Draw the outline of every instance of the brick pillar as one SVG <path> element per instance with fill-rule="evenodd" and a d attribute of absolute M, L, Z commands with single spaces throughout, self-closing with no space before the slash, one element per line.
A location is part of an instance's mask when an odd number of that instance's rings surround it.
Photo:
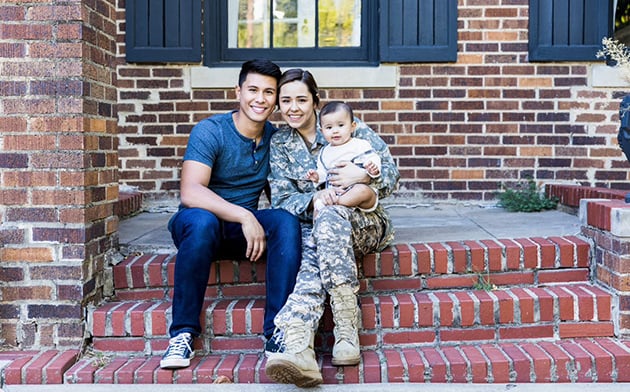
<path fill-rule="evenodd" d="M 114 112 L 116 97 L 114 69 L 116 0 L 54 1 L 5 0 L 0 5 L 0 82 L 0 194 L 0 337 L 2 343 L 24 349 L 52 347 L 80 347 L 84 334 L 84 323 L 87 305 L 100 301 L 103 295 L 103 274 L 107 256 L 117 245 L 117 218 L 112 214 L 118 191 L 116 121 Z"/>
<path fill-rule="evenodd" d="M 582 233 L 592 238 L 595 244 L 595 258 L 594 273 L 596 282 L 605 286 L 618 298 L 618 303 L 615 326 L 619 336 L 629 338 L 630 334 L 630 205 L 622 200 L 582 199 L 580 203 L 580 217 L 583 224 Z"/>

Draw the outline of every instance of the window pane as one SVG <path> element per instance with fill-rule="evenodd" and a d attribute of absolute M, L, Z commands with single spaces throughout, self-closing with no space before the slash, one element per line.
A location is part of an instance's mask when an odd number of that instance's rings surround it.
<path fill-rule="evenodd" d="M 271 31 L 273 30 L 273 47 L 278 48 L 352 47 L 361 47 L 361 0 L 238 0 L 228 2 L 228 48 L 271 48 Z M 316 14 L 319 19 L 319 31 L 317 31 Z M 270 27 L 273 19 L 273 29 Z"/>
<path fill-rule="evenodd" d="M 360 40 L 361 34 L 361 0 L 320 0 L 319 5 L 319 47 L 359 47 L 361 44 Z"/>
<path fill-rule="evenodd" d="M 630 45 L 630 0 L 617 0 L 617 3 L 615 13 L 614 38 L 626 44 L 626 45 Z"/>
<path fill-rule="evenodd" d="M 283 48 L 298 47 L 302 48 L 315 47 L 315 8 L 316 2 L 313 0 L 274 0 L 274 25 L 274 47 Z"/>
<path fill-rule="evenodd" d="M 238 0 L 238 1 L 228 1 L 228 48 L 268 48 L 270 43 L 270 0 Z"/>

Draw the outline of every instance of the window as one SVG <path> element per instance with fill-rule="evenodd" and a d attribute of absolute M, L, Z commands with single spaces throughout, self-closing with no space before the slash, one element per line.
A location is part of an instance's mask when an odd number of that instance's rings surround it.
<path fill-rule="evenodd" d="M 457 0 L 178 0 L 126 0 L 127 58 L 128 62 L 201 62 L 208 66 L 239 66 L 243 61 L 257 57 L 271 58 L 282 66 L 302 66 L 377 65 L 382 62 L 422 62 L 455 61 L 457 56 Z"/>
<path fill-rule="evenodd" d="M 534 61 L 596 61 L 596 52 L 601 48 L 601 41 L 603 37 L 611 35 L 613 23 L 613 0 L 530 0 L 529 21 L 529 60 Z"/>
<path fill-rule="evenodd" d="M 622 42 L 628 46 L 630 46 L 630 0 L 616 0 L 615 12 L 614 27 L 614 38 Z"/>
<path fill-rule="evenodd" d="M 208 65 L 216 65 L 242 62 L 255 57 L 263 57 L 272 58 L 279 63 L 288 64 L 307 61 L 322 64 L 378 64 L 376 30 L 369 27 L 377 25 L 377 0 L 233 0 L 231 1 L 214 1 L 214 11 L 206 14 L 205 54 L 204 63 Z M 224 20 L 228 23 L 216 23 L 217 15 L 219 20 Z"/>

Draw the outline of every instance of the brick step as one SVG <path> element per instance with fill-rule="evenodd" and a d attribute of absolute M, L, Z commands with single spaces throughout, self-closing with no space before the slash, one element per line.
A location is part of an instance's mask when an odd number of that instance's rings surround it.
<path fill-rule="evenodd" d="M 425 383 L 533 383 L 566 382 L 586 383 L 599 382 L 630 382 L 630 341 L 606 338 L 488 344 L 468 344 L 413 348 L 397 348 L 363 351 L 361 364 L 349 367 L 336 367 L 331 364 L 330 354 L 324 353 L 318 356 L 325 384 L 338 384 L 412 382 Z M 173 371 L 159 369 L 159 356 L 138 357 L 122 356 L 85 356 L 76 360 L 77 352 L 44 351 L 33 352 L 1 353 L 0 358 L 9 362 L 2 370 L 2 379 L 7 385 L 30 384 L 198 384 L 212 383 L 218 376 L 225 376 L 237 383 L 270 383 L 264 372 L 266 358 L 261 354 L 217 354 L 195 357 L 189 368 Z"/>
<path fill-rule="evenodd" d="M 415 291 L 380 294 L 365 292 L 361 293 L 362 327 L 360 334 L 362 346 L 371 348 L 425 345 L 431 345 L 446 342 L 471 341 L 494 342 L 509 340 L 614 336 L 611 295 L 600 287 L 584 283 L 574 284 L 560 284 L 536 287 L 512 287 L 489 291 L 481 290 Z M 170 321 L 171 304 L 169 300 L 154 301 L 123 301 L 106 303 L 90 313 L 88 327 L 93 337 L 93 348 L 100 351 L 120 351 L 153 354 L 162 352 L 168 344 L 168 328 Z M 263 345 L 262 330 L 264 307 L 264 298 L 207 299 L 202 319 L 203 337 L 196 341 L 197 347 L 204 352 L 257 352 Z M 317 347 L 327 351 L 332 345 L 332 317 L 327 307 L 320 329 L 322 335 Z"/>
<path fill-rule="evenodd" d="M 558 236 L 492 240 L 456 241 L 409 244 L 398 244 L 376 254 L 367 255 L 359 263 L 360 278 L 363 291 L 384 291 L 417 289 L 473 288 L 483 278 L 498 286 L 542 284 L 585 281 L 589 279 L 590 244 L 577 236 Z M 130 256 L 112 268 L 117 300 L 145 300 L 170 298 L 173 281 L 176 254 L 145 254 Z M 232 297 L 264 295 L 265 264 L 225 260 L 212 264 L 207 296 L 228 298 Z"/>

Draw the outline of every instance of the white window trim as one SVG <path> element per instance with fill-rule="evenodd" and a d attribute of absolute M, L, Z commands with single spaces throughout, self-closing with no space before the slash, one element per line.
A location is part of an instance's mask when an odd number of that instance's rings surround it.
<path fill-rule="evenodd" d="M 398 67 L 385 65 L 375 67 L 319 67 L 307 68 L 314 76 L 319 88 L 391 88 L 396 87 L 398 80 Z M 237 83 L 240 68 L 236 67 L 230 68 L 219 68 L 198 66 L 194 66 L 190 68 L 190 76 L 191 88 L 198 89 L 233 88 Z"/>

